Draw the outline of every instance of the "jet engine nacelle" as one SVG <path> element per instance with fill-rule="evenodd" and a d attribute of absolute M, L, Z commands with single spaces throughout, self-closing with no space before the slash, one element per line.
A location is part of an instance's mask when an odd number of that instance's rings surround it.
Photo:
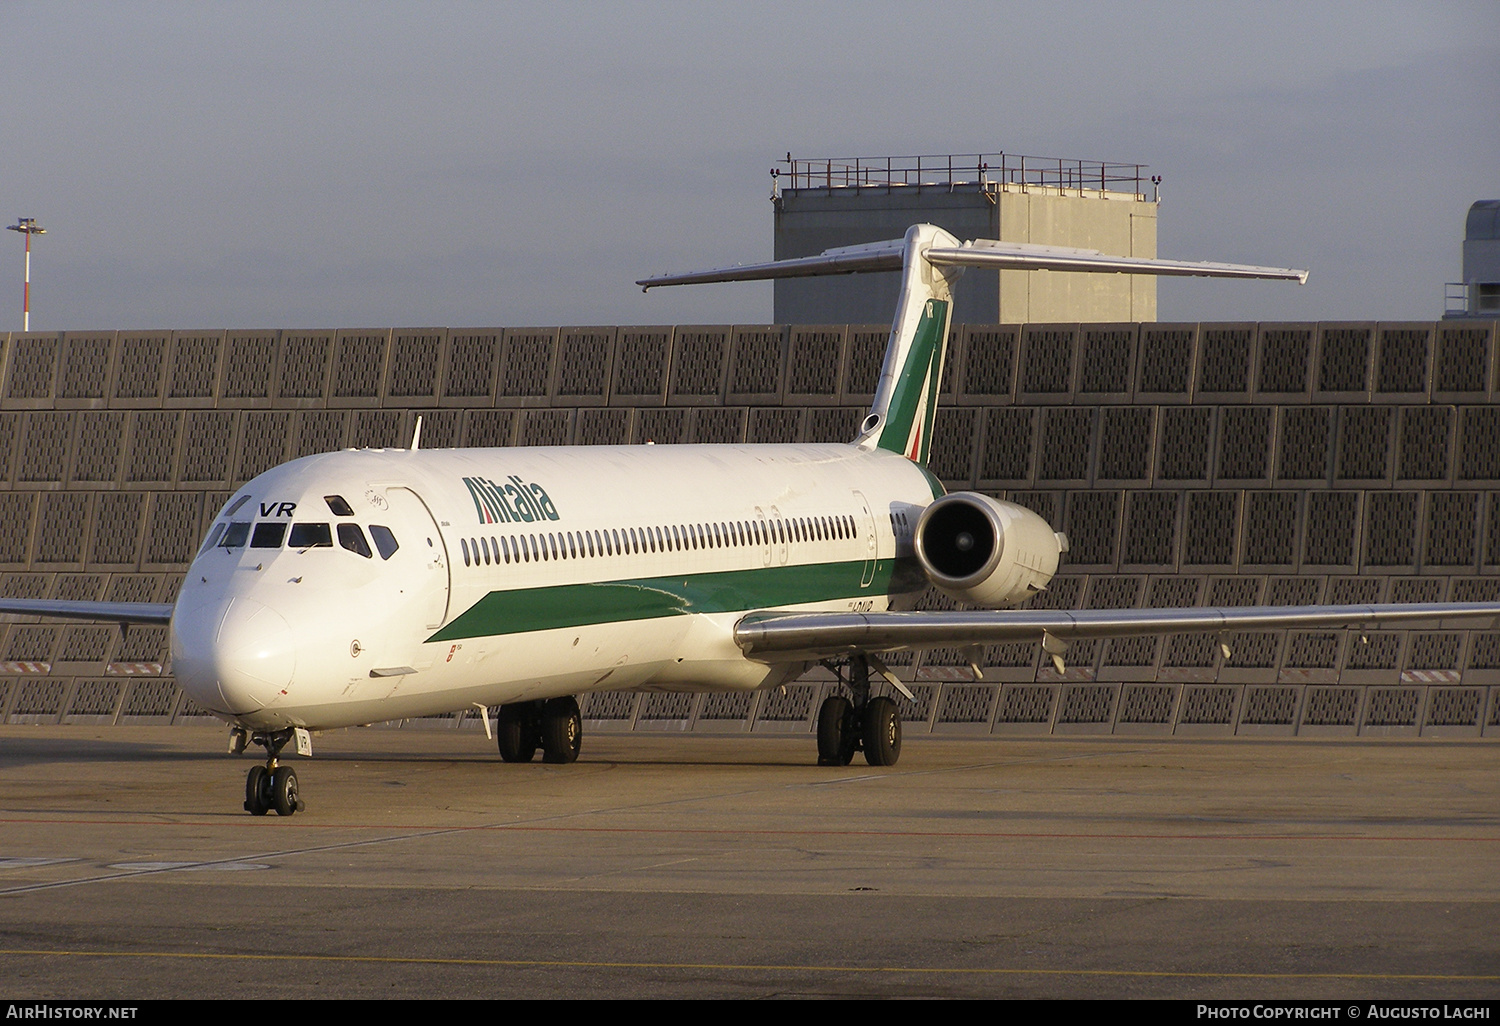
<path fill-rule="evenodd" d="M 936 588 L 964 603 L 990 608 L 1012 607 L 1044 589 L 1056 571 L 1066 541 L 1044 519 L 1029 509 L 976 493 L 962 492 L 946 495 L 926 507 L 915 529 L 915 551 L 922 568 Z"/>

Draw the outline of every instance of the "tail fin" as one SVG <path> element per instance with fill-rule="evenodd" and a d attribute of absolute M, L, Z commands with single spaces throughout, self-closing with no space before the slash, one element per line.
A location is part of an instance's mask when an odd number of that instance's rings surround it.
<path fill-rule="evenodd" d="M 1307 281 L 1307 271 L 1243 265 L 1110 256 L 1091 250 L 984 240 L 964 242 L 929 224 L 912 225 L 903 239 L 827 250 L 815 256 L 683 274 L 658 276 L 636 282 L 646 288 L 668 285 L 902 270 L 901 291 L 874 401 L 855 444 L 898 452 L 924 466 L 928 461 L 938 392 L 942 376 L 952 305 L 952 285 L 966 266 L 1024 270 L 1056 270 Z"/>
<path fill-rule="evenodd" d="M 902 454 L 924 467 L 928 463 L 939 389 L 943 373 L 952 308 L 952 284 L 962 272 L 962 266 L 937 267 L 927 259 L 927 251 L 934 246 L 957 246 L 957 240 L 940 229 L 926 224 L 911 227 L 905 236 L 901 289 L 874 401 L 855 443 L 864 448 L 879 448 Z"/>

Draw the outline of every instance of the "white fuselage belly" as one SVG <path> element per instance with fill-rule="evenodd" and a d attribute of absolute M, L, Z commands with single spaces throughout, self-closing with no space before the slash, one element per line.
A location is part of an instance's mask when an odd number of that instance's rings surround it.
<path fill-rule="evenodd" d="M 832 444 L 771 446 L 654 446 L 465 450 L 358 450 L 304 458 L 263 474 L 235 493 L 249 498 L 214 524 L 357 525 L 367 539 L 376 525 L 391 530 L 397 550 L 364 556 L 338 543 L 303 547 L 214 544 L 198 555 L 185 578 L 171 626 L 174 673 L 189 696 L 214 713 L 256 729 L 334 727 L 599 690 L 747 690 L 775 684 L 801 667 L 748 661 L 733 640 L 734 624 L 755 609 L 889 609 L 921 588 L 910 576 L 905 538 L 892 531 L 893 513 L 912 523 L 938 487 L 920 467 L 892 453 Z M 347 500 L 353 515 L 338 516 L 327 497 Z"/>

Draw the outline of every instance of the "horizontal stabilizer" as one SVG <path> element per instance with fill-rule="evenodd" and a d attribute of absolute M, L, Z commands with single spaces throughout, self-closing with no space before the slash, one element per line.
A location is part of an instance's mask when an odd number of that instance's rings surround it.
<path fill-rule="evenodd" d="M 898 239 L 875 243 L 831 249 L 819 255 L 680 274 L 656 276 L 637 281 L 645 291 L 658 286 L 846 274 L 879 271 L 898 271 L 902 268 L 905 240 Z"/>
<path fill-rule="evenodd" d="M 1222 263 L 1169 260 L 1105 255 L 1098 251 L 1002 242 L 991 240 L 976 240 L 957 248 L 933 248 L 927 251 L 927 259 L 934 265 L 990 267 L 1003 270 L 1042 270 L 1145 274 L 1163 276 L 1193 276 L 1285 280 L 1305 283 L 1308 275 L 1305 270 Z"/>
<path fill-rule="evenodd" d="M 917 251 L 930 265 L 956 267 L 987 267 L 999 270 L 1033 270 L 1261 279 L 1306 282 L 1308 271 L 1296 269 L 1108 255 L 1094 250 L 980 239 L 953 246 L 931 246 Z M 645 290 L 659 286 L 892 271 L 902 269 L 907 241 L 903 239 L 830 249 L 818 255 L 679 274 L 656 276 L 636 281 Z"/>
<path fill-rule="evenodd" d="M 1063 641 L 1176 633 L 1214 633 L 1243 630 L 1426 627 L 1437 629 L 1493 629 L 1500 618 L 1500 602 L 1325 606 L 1197 607 L 1159 609 L 1047 610 L 851 613 L 756 613 L 747 615 L 735 627 L 735 640 L 748 657 L 768 662 L 824 659 L 860 653 L 943 648 L 1043 640 L 1047 635 Z"/>

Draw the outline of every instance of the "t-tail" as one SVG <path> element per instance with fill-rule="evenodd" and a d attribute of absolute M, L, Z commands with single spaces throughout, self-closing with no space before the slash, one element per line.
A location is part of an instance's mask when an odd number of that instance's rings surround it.
<path fill-rule="evenodd" d="M 900 453 L 924 466 L 928 461 L 950 327 L 954 284 L 967 266 L 1006 269 L 1246 278 L 1306 281 L 1307 271 L 1245 265 L 1112 256 L 1089 250 L 979 239 L 962 242 L 936 226 L 921 224 L 910 227 L 903 239 L 831 249 L 814 256 L 638 280 L 645 290 L 657 286 L 901 270 L 900 294 L 872 408 L 862 423 L 857 445 Z"/>
<path fill-rule="evenodd" d="M 960 266 L 939 267 L 926 258 L 933 246 L 957 246 L 959 241 L 940 229 L 926 224 L 911 227 L 905 237 L 900 295 L 872 408 L 863 422 L 857 445 L 900 453 L 924 467 L 928 463 L 939 391 L 945 362 L 952 308 L 952 286 L 964 269 Z"/>

